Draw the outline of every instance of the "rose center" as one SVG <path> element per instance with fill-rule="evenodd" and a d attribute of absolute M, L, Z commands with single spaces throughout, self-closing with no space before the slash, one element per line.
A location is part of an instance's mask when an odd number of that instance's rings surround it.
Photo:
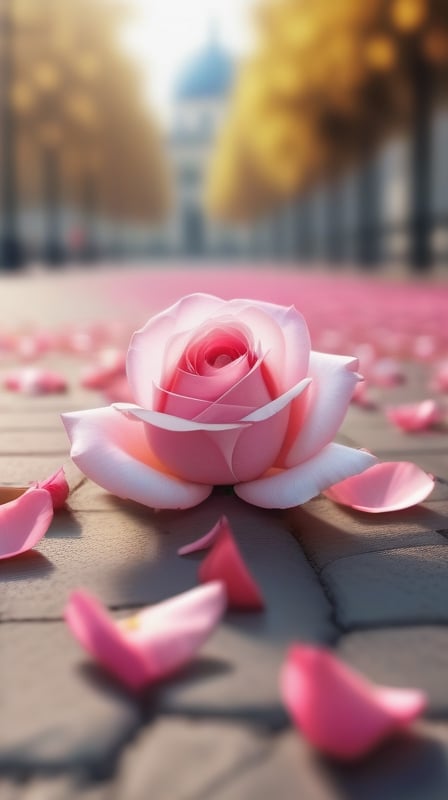
<path fill-rule="evenodd" d="M 219 368 L 224 367 L 231 363 L 233 359 L 229 354 L 224 353 L 219 355 L 213 360 L 209 361 L 212 367 Z"/>

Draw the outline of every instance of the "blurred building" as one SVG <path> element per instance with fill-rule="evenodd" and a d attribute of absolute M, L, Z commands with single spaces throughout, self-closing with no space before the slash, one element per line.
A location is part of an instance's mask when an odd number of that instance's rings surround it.
<path fill-rule="evenodd" d="M 249 258 L 293 258 L 296 220 L 292 204 L 273 213 L 267 218 L 251 224 L 223 224 L 210 219 L 205 210 L 204 193 L 206 173 L 217 136 L 225 117 L 235 71 L 234 61 L 213 29 L 208 40 L 181 72 L 175 85 L 172 98 L 171 119 L 166 141 L 174 186 L 174 199 L 173 210 L 167 223 L 153 229 L 150 239 L 150 248 L 153 255 L 173 257 L 244 259 Z"/>

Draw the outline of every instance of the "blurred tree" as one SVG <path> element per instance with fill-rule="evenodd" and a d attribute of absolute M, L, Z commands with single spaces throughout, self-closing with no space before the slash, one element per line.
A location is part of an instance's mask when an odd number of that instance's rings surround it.
<path fill-rule="evenodd" d="M 14 54 L 14 72 L 9 83 L 8 101 L 15 132 L 14 143 L 17 168 L 17 200 L 22 207 L 39 206 L 46 209 L 47 228 L 45 254 L 49 262 L 58 262 L 63 255 L 60 215 L 63 208 L 76 209 L 82 221 L 85 255 L 92 256 L 95 251 L 93 218 L 109 219 L 113 224 L 152 220 L 165 212 L 169 201 L 167 174 L 160 137 L 144 98 L 141 77 L 136 66 L 125 55 L 120 45 L 121 28 L 129 14 L 129 4 L 111 0 L 1 0 L 8 5 L 13 31 L 10 44 Z"/>
<path fill-rule="evenodd" d="M 438 99 L 448 94 L 448 3 L 443 0 L 332 0 L 266 0 L 258 6 L 257 18 L 258 42 L 255 54 L 242 66 L 226 128 L 218 145 L 209 178 L 209 206 L 216 215 L 235 217 L 257 213 L 260 204 L 264 207 L 301 192 L 322 178 L 330 180 L 349 165 L 367 159 L 377 144 L 394 130 L 413 128 L 414 156 L 412 204 L 413 259 L 416 264 L 428 261 L 427 203 L 429 167 L 428 130 L 431 108 Z M 240 179 L 242 173 L 252 177 L 253 188 Z"/>

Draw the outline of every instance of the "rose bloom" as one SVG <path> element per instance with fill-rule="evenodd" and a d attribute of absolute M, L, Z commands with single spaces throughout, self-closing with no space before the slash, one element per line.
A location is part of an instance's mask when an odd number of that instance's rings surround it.
<path fill-rule="evenodd" d="M 249 503 L 268 508 L 284 508 L 301 504 L 330 486 L 371 466 L 376 461 L 371 454 L 331 442 L 346 413 L 355 386 L 360 379 L 357 358 L 311 352 L 308 328 L 302 315 L 295 308 L 239 298 L 228 302 L 214 296 L 193 293 L 157 315 L 133 335 L 127 355 L 127 376 L 134 403 L 115 403 L 108 407 L 64 414 L 62 418 L 72 443 L 71 458 L 90 479 L 121 498 L 128 498 L 154 508 L 185 508 L 197 505 L 210 495 L 214 485 L 233 485 L 237 495 Z"/>

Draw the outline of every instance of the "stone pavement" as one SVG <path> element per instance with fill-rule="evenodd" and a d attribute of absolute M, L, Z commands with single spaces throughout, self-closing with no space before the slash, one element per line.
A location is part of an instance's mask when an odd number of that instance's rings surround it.
<path fill-rule="evenodd" d="M 51 529 L 35 551 L 0 564 L 0 797 L 4 800 L 187 800 L 340 800 L 447 800 L 448 787 L 448 433 L 434 432 L 409 436 L 394 431 L 379 411 L 351 408 L 341 431 L 341 441 L 372 448 L 384 460 L 410 459 L 439 477 L 433 495 L 422 505 L 408 511 L 369 516 L 337 506 L 322 496 L 289 512 L 264 512 L 218 490 L 204 504 L 185 512 L 157 512 L 112 497 L 85 479 L 68 460 L 68 446 L 58 412 L 104 404 L 100 396 L 78 388 L 79 357 L 48 355 L 42 362 L 62 369 L 72 380 L 67 395 L 31 398 L 0 391 L 0 483 L 21 484 L 44 478 L 63 463 L 72 489 L 66 509 L 56 514 Z M 195 586 L 199 557 L 178 558 L 177 547 L 207 531 L 222 513 L 226 513 L 267 602 L 263 614 L 229 614 L 189 670 L 156 688 L 134 698 L 94 665 L 71 637 L 60 616 L 70 590 L 81 585 L 95 592 L 118 615 Z M 278 673 L 287 645 L 296 639 L 327 644 L 373 680 L 390 685 L 423 687 L 429 694 L 429 711 L 409 734 L 396 737 L 363 761 L 350 766 L 339 765 L 316 754 L 290 725 L 279 699 Z M 393 401 L 424 393 L 424 387 L 414 369 L 411 382 L 392 391 Z M 13 301 L 27 293 L 11 283 L 0 299 L 4 318 L 13 317 Z M 37 314 L 64 317 L 49 289 Z M 69 299 L 80 316 L 100 307 L 98 298 L 79 305 L 75 293 Z M 32 293 L 22 300 L 30 313 Z"/>

